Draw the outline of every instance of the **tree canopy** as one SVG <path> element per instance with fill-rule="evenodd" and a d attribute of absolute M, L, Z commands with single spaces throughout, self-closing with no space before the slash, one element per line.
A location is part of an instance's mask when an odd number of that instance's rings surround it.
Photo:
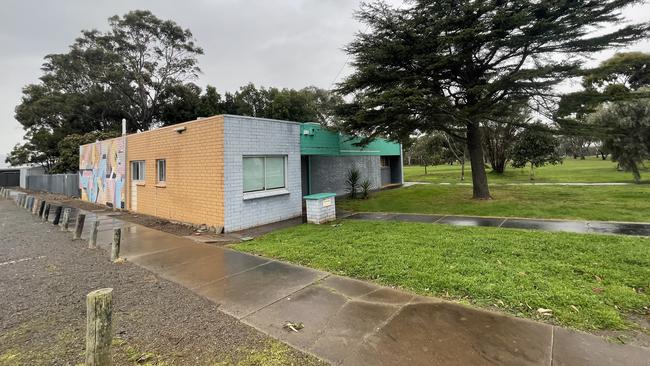
<path fill-rule="evenodd" d="M 443 131 L 466 142 L 472 166 L 473 196 L 479 199 L 490 199 L 483 158 L 481 125 L 487 121 L 506 123 L 501 117 L 511 115 L 513 109 L 523 105 L 541 108 L 555 94 L 554 87 L 563 80 L 580 75 L 583 61 L 582 56 L 638 40 L 649 34 L 650 24 L 632 24 L 610 31 L 592 32 L 600 26 L 622 21 L 621 8 L 639 1 L 633 0 L 569 0 L 547 1 L 525 0 L 510 1 L 496 0 L 483 1 L 467 0 L 414 0 L 405 9 L 398 9 L 381 2 L 364 5 L 356 16 L 368 26 L 368 31 L 359 33 L 346 49 L 352 58 L 355 71 L 338 86 L 338 92 L 354 97 L 352 101 L 339 111 L 345 129 L 374 136 L 383 135 L 401 140 L 415 132 Z"/>

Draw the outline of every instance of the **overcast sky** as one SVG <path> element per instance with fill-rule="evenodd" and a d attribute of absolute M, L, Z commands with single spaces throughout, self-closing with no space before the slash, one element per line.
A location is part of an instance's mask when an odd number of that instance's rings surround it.
<path fill-rule="evenodd" d="M 220 92 L 236 90 L 240 86 L 252 81 L 255 85 L 297 88 L 312 85 L 328 89 L 348 58 L 340 48 L 350 41 L 361 26 L 353 19 L 352 12 L 359 7 L 359 0 L 161 0 L 71 0 L 61 1 L 41 0 L 3 0 L 0 20 L 0 154 L 9 152 L 15 144 L 21 142 L 23 133 L 21 126 L 14 120 L 14 108 L 20 101 L 21 89 L 25 84 L 37 82 L 41 73 L 40 68 L 45 54 L 65 52 L 83 28 L 106 30 L 108 17 L 137 9 L 148 9 L 161 18 L 174 20 L 184 28 L 190 28 L 205 54 L 198 59 L 203 72 L 198 83 L 203 86 L 209 84 L 216 86 Z M 626 17 L 632 21 L 650 21 L 650 3 L 625 10 Z M 650 52 L 650 41 L 635 44 L 629 49 Z M 596 56 L 596 61 L 606 59 L 611 53 Z M 349 72 L 350 68 L 344 68 L 342 76 Z M 402 0 L 391 0 L 398 5 Z"/>

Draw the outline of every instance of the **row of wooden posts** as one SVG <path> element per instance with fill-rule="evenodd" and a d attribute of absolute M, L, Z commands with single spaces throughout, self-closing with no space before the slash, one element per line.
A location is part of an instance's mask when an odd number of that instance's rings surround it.
<path fill-rule="evenodd" d="M 112 341 L 112 288 L 105 288 L 90 292 L 86 297 L 87 313 L 86 342 L 86 366 L 111 366 L 111 354 L 110 349 Z M 58 225 L 62 231 L 68 231 L 71 212 L 71 208 L 65 208 L 61 206 L 53 206 L 45 200 L 21 192 L 14 194 L 16 204 L 41 218 L 42 222 L 48 222 L 50 217 L 52 207 L 54 207 L 54 216 L 52 220 L 53 225 Z M 121 228 L 114 228 L 111 252 L 111 261 L 115 262 L 119 260 L 119 255 L 121 240 Z M 99 224 L 99 220 L 93 220 L 87 246 L 92 249 L 97 248 L 97 239 Z M 75 221 L 73 240 L 80 240 L 84 225 L 86 215 L 79 213 Z M 11 190 L 0 186 L 0 198 L 11 199 Z"/>

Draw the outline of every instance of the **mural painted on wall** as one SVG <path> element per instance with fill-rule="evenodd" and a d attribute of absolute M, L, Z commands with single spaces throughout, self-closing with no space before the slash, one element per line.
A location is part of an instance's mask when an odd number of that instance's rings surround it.
<path fill-rule="evenodd" d="M 81 191 L 81 198 L 87 201 L 106 205 L 119 208 L 125 208 L 125 202 L 126 162 L 125 151 L 125 137 L 121 137 L 113 139 L 80 146 L 79 182 Z"/>

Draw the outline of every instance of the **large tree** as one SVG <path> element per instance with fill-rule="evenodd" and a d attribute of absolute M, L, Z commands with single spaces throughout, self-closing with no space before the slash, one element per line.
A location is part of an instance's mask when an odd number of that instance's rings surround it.
<path fill-rule="evenodd" d="M 582 83 L 583 89 L 562 97 L 556 120 L 565 132 L 571 135 L 568 140 L 589 141 L 600 141 L 600 152 L 606 151 L 624 169 L 632 172 L 635 181 L 639 182 L 641 178 L 639 166 L 643 164 L 644 160 L 650 158 L 650 54 L 638 52 L 618 53 L 584 74 Z"/>
<path fill-rule="evenodd" d="M 197 77 L 197 56 L 203 52 L 195 45 L 190 31 L 182 28 L 172 21 L 161 20 L 147 11 L 132 11 L 121 17 L 115 16 L 109 19 L 110 30 L 104 33 L 96 30 L 82 32 L 82 36 L 73 43 L 67 53 L 46 55 L 42 69 L 43 73 L 38 84 L 31 84 L 24 87 L 22 101 L 16 108 L 15 118 L 26 131 L 26 143 L 16 147 L 8 158 L 19 164 L 42 164 L 48 168 L 53 168 L 59 157 L 57 143 L 69 134 L 84 134 L 97 131 L 119 131 L 122 118 L 126 118 L 128 131 L 145 130 L 164 122 L 161 118 L 161 106 L 174 99 L 174 93 L 184 91 L 182 87 L 187 81 Z M 30 154 L 24 154 L 21 150 L 28 150 Z"/>
<path fill-rule="evenodd" d="M 413 0 L 403 9 L 394 8 L 382 2 L 363 5 L 357 17 L 368 26 L 368 31 L 358 34 L 346 50 L 352 57 L 355 71 L 339 85 L 338 91 L 355 99 L 340 111 L 345 129 L 370 135 L 403 138 L 415 132 L 443 131 L 466 142 L 471 161 L 474 199 L 491 199 L 484 165 L 481 126 L 486 120 L 504 123 L 501 116 L 508 116 L 512 107 L 553 95 L 556 84 L 579 73 L 582 64 L 580 56 L 636 41 L 649 34 L 650 24 L 631 24 L 615 30 L 593 29 L 623 20 L 620 10 L 625 6 L 640 2 L 636 0 L 554 0 L 550 1 L 528 0 Z"/>
<path fill-rule="evenodd" d="M 128 13 L 121 17 L 115 16 L 109 18 L 110 31 L 103 33 L 96 30 L 82 32 L 83 36 L 73 44 L 72 49 L 77 50 L 88 58 L 93 57 L 96 77 L 105 87 L 115 91 L 121 96 L 128 115 L 127 121 L 129 130 L 146 130 L 159 121 L 160 108 L 166 101 L 164 97 L 170 89 L 198 77 L 199 69 L 197 56 L 203 53 L 202 49 L 195 44 L 192 33 L 170 20 L 161 20 L 148 11 L 137 10 Z"/>
<path fill-rule="evenodd" d="M 598 111 L 589 116 L 590 121 L 604 131 L 603 147 L 611 153 L 613 160 L 618 162 L 623 169 L 632 172 L 635 183 L 641 182 L 641 176 L 639 166 L 643 165 L 644 161 L 650 158 L 650 99 L 644 98 L 640 99 L 603 104 Z"/>
<path fill-rule="evenodd" d="M 530 180 L 535 180 L 535 168 L 550 164 L 554 165 L 560 163 L 562 159 L 559 153 L 560 142 L 558 138 L 541 123 L 537 122 L 521 132 L 516 143 L 512 149 L 512 165 L 516 168 L 522 168 L 528 165 L 530 166 Z"/>

